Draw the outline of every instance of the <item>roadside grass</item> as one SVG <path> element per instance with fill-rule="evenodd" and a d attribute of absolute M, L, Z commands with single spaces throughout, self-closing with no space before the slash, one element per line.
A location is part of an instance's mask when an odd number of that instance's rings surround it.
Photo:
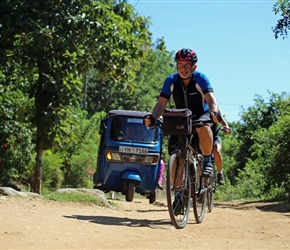
<path fill-rule="evenodd" d="M 98 197 L 90 195 L 91 194 L 77 193 L 50 193 L 42 195 L 44 196 L 41 197 L 46 200 L 56 201 L 61 202 L 77 202 L 84 203 L 86 202 L 95 204 L 99 206 L 104 206 L 104 204 Z M 117 204 L 113 201 L 116 200 L 125 200 L 125 195 L 122 194 L 117 192 L 114 192 L 114 197 L 112 198 L 110 193 L 106 193 L 104 194 L 106 198 L 112 207 L 116 208 Z M 136 193 L 134 195 L 134 199 L 145 199 L 147 198 L 143 195 Z"/>
<path fill-rule="evenodd" d="M 99 199 L 96 197 L 88 194 L 74 193 L 52 193 L 44 195 L 43 194 L 43 199 L 61 202 L 81 202 L 81 203 L 85 202 L 89 203 L 93 203 L 99 206 L 104 206 L 104 203 Z M 113 204 L 110 205 L 114 206 Z"/>
<path fill-rule="evenodd" d="M 99 206 L 104 206 L 104 202 L 97 197 L 89 194 L 81 193 L 58 193 L 50 192 L 46 191 L 42 196 L 43 199 L 61 202 L 76 202 L 85 203 L 83 202 L 91 203 L 95 204 Z M 109 192 L 104 194 L 105 197 L 112 207 L 117 207 L 117 204 L 113 202 L 115 201 L 113 200 L 124 200 L 125 202 L 125 195 L 122 194 L 118 192 L 114 192 L 113 195 Z M 134 193 L 134 199 L 146 199 L 146 196 L 142 195 L 138 193 Z"/>

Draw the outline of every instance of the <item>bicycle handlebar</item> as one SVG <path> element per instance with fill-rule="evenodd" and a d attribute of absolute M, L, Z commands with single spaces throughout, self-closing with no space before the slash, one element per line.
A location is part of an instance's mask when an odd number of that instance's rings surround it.
<path fill-rule="evenodd" d="M 225 133 L 229 131 L 231 134 L 232 130 L 230 127 L 226 127 L 222 126 L 218 129 L 221 130 Z"/>
<path fill-rule="evenodd" d="M 192 120 L 192 126 L 195 127 L 202 126 L 209 123 L 211 124 L 215 122 L 212 120 L 203 120 L 199 119 L 197 120 Z M 153 128 L 158 127 L 162 128 L 163 121 L 159 120 L 159 119 L 155 121 L 155 123 L 150 125 L 149 128 Z M 222 126 L 220 127 L 219 127 L 217 131 L 220 130 L 226 133 L 226 132 L 231 131 L 232 131 L 230 127 L 229 128 L 227 127 Z"/>
<path fill-rule="evenodd" d="M 202 126 L 209 123 L 214 123 L 214 121 L 212 120 L 204 120 L 201 119 L 197 120 L 192 120 L 192 125 L 193 127 Z"/>
<path fill-rule="evenodd" d="M 193 127 L 202 126 L 209 123 L 214 123 L 214 121 L 212 120 L 204 120 L 201 119 L 197 120 L 192 120 L 192 125 Z M 160 120 L 156 120 L 155 123 L 150 125 L 149 127 L 152 128 L 159 127 L 163 128 L 162 127 L 163 122 Z"/>

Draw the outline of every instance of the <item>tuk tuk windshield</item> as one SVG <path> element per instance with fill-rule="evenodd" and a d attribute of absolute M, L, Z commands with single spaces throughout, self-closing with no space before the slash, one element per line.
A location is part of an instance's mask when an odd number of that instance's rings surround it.
<path fill-rule="evenodd" d="M 158 140 L 158 129 L 156 128 L 148 128 L 143 125 L 143 118 L 141 117 L 133 117 L 121 116 L 115 115 L 112 120 L 112 124 L 110 134 L 110 138 L 111 140 L 122 141 L 131 141 L 144 143 L 148 143 L 157 142 Z"/>

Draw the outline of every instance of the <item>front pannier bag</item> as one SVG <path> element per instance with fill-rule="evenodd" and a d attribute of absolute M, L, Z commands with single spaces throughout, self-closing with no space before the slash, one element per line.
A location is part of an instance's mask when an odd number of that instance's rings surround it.
<path fill-rule="evenodd" d="M 162 127 L 164 136 L 165 135 L 188 135 L 192 133 L 192 121 L 191 117 L 192 113 L 188 108 L 180 109 L 171 109 L 165 108 L 163 115 L 163 125 Z"/>

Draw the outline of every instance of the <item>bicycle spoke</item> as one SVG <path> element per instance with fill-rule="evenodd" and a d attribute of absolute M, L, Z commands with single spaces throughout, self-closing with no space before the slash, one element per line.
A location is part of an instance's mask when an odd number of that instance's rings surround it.
<path fill-rule="evenodd" d="M 186 225 L 190 211 L 190 197 L 191 193 L 190 186 L 190 180 L 188 174 L 188 169 L 185 165 L 180 156 L 176 154 L 173 154 L 170 159 L 169 164 L 167 171 L 167 183 L 166 187 L 167 195 L 167 200 L 168 208 L 172 224 L 178 229 L 182 228 Z"/>
<path fill-rule="evenodd" d="M 214 181 L 213 177 L 209 177 L 207 180 L 207 200 L 208 212 L 211 212 L 213 208 L 213 204 L 214 188 Z"/>
<path fill-rule="evenodd" d="M 207 199 L 207 191 L 205 183 L 205 178 L 200 176 L 200 172 L 195 175 L 197 176 L 192 184 L 193 186 L 193 208 L 195 219 L 197 223 L 201 223 L 203 221 L 205 214 L 206 205 Z M 199 167 L 201 166 L 197 166 L 197 169 L 201 168 Z"/>

